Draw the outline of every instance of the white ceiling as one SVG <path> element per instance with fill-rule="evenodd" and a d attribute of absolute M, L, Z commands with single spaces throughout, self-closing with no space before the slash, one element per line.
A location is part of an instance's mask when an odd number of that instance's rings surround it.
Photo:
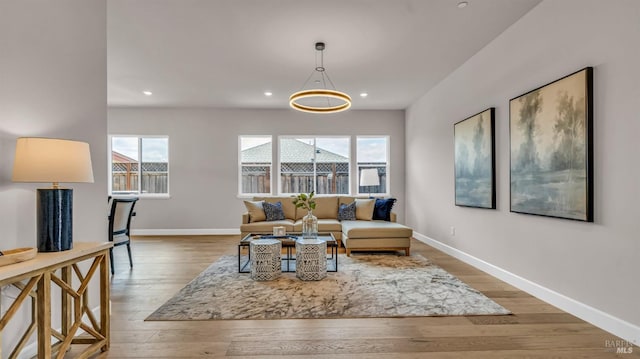
<path fill-rule="evenodd" d="M 288 108 L 288 95 L 300 89 L 315 66 L 314 42 L 325 41 L 324 64 L 337 89 L 349 93 L 353 98 L 353 109 L 404 109 L 453 71 L 537 4 L 541 0 L 467 0 L 470 5 L 461 9 L 456 6 L 459 0 L 124 0 L 108 0 L 108 106 L 202 106 L 236 108 Z M 363 99 L 357 95 L 365 90 L 370 95 Z M 143 90 L 152 90 L 153 96 L 144 96 Z M 272 97 L 265 97 L 264 91 L 274 92 Z"/>

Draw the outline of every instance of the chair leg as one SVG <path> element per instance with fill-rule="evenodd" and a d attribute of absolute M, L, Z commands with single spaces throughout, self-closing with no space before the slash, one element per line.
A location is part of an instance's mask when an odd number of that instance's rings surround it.
<path fill-rule="evenodd" d="M 130 243 L 128 243 L 126 244 L 127 248 L 128 254 L 130 264 L 130 268 L 132 268 L 133 267 L 132 262 L 132 256 L 131 252 Z"/>
<path fill-rule="evenodd" d="M 110 264 L 111 270 L 111 274 L 114 275 L 114 263 L 113 252 L 113 248 L 112 246 L 109 250 Z"/>

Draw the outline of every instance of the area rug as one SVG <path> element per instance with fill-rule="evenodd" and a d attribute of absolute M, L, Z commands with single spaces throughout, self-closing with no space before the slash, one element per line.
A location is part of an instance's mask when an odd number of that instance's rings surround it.
<path fill-rule="evenodd" d="M 339 258 L 339 273 L 330 273 L 322 281 L 302 281 L 296 278 L 295 273 L 283 273 L 278 280 L 260 282 L 251 280 L 250 274 L 239 274 L 237 256 L 222 256 L 146 319 L 155 321 L 186 320 L 317 318 L 407 317 L 422 316 L 479 315 L 511 314 L 507 310 L 420 255 L 400 256 L 389 254 L 362 254 L 349 257 L 341 254 Z"/>

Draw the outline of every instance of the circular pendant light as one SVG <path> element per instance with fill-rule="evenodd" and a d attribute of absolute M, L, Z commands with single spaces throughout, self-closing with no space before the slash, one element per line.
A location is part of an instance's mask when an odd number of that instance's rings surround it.
<path fill-rule="evenodd" d="M 351 107 L 351 98 L 348 94 L 336 90 L 323 65 L 323 52 L 326 45 L 322 42 L 315 43 L 315 49 L 320 53 L 320 63 L 318 66 L 318 54 L 316 54 L 316 66 L 303 86 L 303 90 L 294 93 L 290 96 L 289 101 L 290 107 L 296 110 L 309 113 L 335 113 L 347 110 Z M 317 88 L 305 90 L 305 88 L 314 75 L 317 78 L 314 83 L 323 85 L 323 88 Z M 328 82 L 332 88 L 327 87 Z"/>

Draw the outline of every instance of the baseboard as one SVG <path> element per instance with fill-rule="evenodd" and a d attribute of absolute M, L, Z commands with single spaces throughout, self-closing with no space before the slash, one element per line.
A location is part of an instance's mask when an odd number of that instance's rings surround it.
<path fill-rule="evenodd" d="M 640 327 L 592 307 L 519 276 L 443 243 L 414 231 L 414 237 L 418 240 L 446 253 L 532 295 L 571 314 L 636 345 L 640 345 Z"/>
<path fill-rule="evenodd" d="M 131 229 L 131 236 L 165 236 L 188 235 L 240 235 L 240 230 L 236 228 L 232 229 Z"/>

